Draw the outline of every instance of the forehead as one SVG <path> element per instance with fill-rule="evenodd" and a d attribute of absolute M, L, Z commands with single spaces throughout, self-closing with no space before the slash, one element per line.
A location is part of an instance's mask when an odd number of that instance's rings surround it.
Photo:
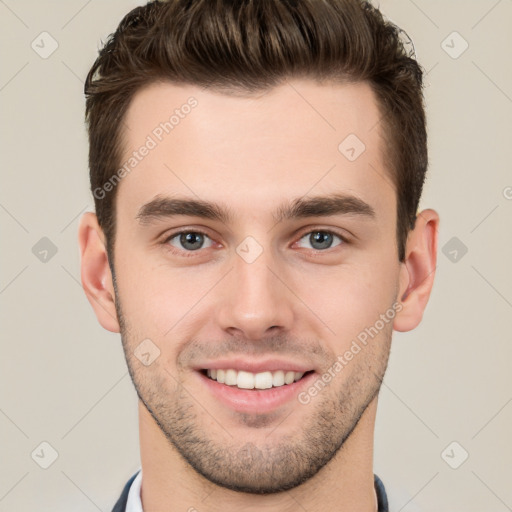
<path fill-rule="evenodd" d="M 126 171 L 117 191 L 119 205 L 125 205 L 129 215 L 139 209 L 141 205 L 157 196 L 186 196 L 229 204 L 242 215 L 274 209 L 283 199 L 336 192 L 351 193 L 372 205 L 376 211 L 393 209 L 395 201 L 394 190 L 384 163 L 379 110 L 371 87 L 367 83 L 321 85 L 308 80 L 293 80 L 264 92 L 249 96 L 221 93 L 190 85 L 155 83 L 138 92 L 134 97 L 124 119 L 122 164 Z"/>

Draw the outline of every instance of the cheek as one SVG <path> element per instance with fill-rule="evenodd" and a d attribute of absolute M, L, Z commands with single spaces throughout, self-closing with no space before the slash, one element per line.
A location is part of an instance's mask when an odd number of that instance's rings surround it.
<path fill-rule="evenodd" d="M 167 336 L 171 336 L 194 318 L 194 311 L 200 311 L 202 306 L 201 300 L 218 280 L 219 271 L 212 267 L 208 270 L 196 268 L 172 268 L 170 264 L 153 262 L 147 255 L 133 255 L 130 261 L 119 262 L 116 268 L 116 274 L 119 294 L 126 323 L 132 327 L 134 332 L 141 336 L 157 340 Z"/>
<path fill-rule="evenodd" d="M 317 274 L 309 280 L 303 276 L 296 282 L 301 283 L 297 293 L 312 311 L 316 313 L 330 331 L 340 349 L 356 337 L 364 329 L 373 325 L 394 303 L 398 276 L 398 270 L 392 265 L 381 262 L 369 262 L 355 266 L 341 266 L 336 269 L 332 268 L 327 272 Z"/>
<path fill-rule="evenodd" d="M 375 246 L 338 265 L 318 265 L 310 264 L 283 268 L 283 280 L 294 293 L 284 293 L 290 302 L 281 306 L 293 308 L 300 316 L 300 324 L 305 326 L 314 324 L 319 326 L 318 334 L 327 338 L 331 335 L 341 342 L 348 342 L 363 329 L 373 324 L 393 303 L 399 268 L 395 261 L 395 256 L 389 248 L 385 251 Z M 230 300 L 225 294 L 225 282 L 222 296 L 215 300 L 216 294 L 215 286 L 230 267 L 217 264 L 175 267 L 159 258 L 158 262 L 142 251 L 131 251 L 129 258 L 116 258 L 116 276 L 125 319 L 130 326 L 137 330 L 138 336 L 158 339 L 179 332 L 193 321 L 215 313 L 215 304 Z M 118 247 L 123 247 L 120 241 Z"/>

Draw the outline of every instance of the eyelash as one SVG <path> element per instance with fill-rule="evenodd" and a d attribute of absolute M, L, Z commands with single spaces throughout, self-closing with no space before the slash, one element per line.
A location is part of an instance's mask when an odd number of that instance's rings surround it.
<path fill-rule="evenodd" d="M 185 257 L 194 257 L 201 252 L 201 248 L 195 251 L 179 250 L 169 244 L 170 241 L 179 235 L 186 233 L 200 234 L 211 239 L 211 237 L 204 231 L 197 229 L 186 229 L 178 231 L 172 233 L 163 240 L 162 244 L 173 254 Z M 305 232 L 300 235 L 297 241 L 302 240 L 306 235 L 317 232 L 326 233 L 336 236 L 343 242 L 341 245 L 349 244 L 350 242 L 347 237 L 336 231 L 325 229 L 320 229 L 316 228 Z M 318 250 L 312 249 L 314 255 L 319 255 L 328 252 L 331 247 L 323 250 Z"/>

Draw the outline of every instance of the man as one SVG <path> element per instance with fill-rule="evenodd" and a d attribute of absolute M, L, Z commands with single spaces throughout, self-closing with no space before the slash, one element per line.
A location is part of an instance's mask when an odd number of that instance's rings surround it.
<path fill-rule="evenodd" d="M 86 81 L 90 176 L 96 211 L 83 216 L 79 230 L 84 290 L 103 328 L 120 333 L 128 366 L 139 400 L 141 470 L 128 481 L 114 511 L 360 511 L 389 510 L 384 485 L 373 472 L 373 439 L 379 389 L 386 370 L 393 330 L 410 331 L 420 322 L 431 291 L 436 263 L 438 216 L 432 209 L 417 211 L 427 166 L 427 151 L 421 68 L 406 50 L 399 29 L 385 20 L 377 9 L 359 0 L 151 1 L 128 14 L 102 50 Z"/>

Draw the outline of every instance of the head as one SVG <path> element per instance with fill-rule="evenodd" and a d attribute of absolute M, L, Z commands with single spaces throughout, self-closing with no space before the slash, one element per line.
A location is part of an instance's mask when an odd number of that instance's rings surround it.
<path fill-rule="evenodd" d="M 155 1 L 129 12 L 101 51 L 86 80 L 90 178 L 97 212 L 81 219 L 82 283 L 103 327 L 121 334 L 128 367 L 142 405 L 172 446 L 200 475 L 222 486 L 243 492 L 270 493 L 295 487 L 315 475 L 336 456 L 378 394 L 388 359 L 392 330 L 410 330 L 420 322 L 432 286 L 435 263 L 437 216 L 431 209 L 416 215 L 428 162 L 421 68 L 405 48 L 401 32 L 368 3 L 356 0 L 277 0 L 217 2 Z M 306 374 L 293 385 L 294 398 L 273 407 L 235 407 L 218 397 L 206 370 L 253 368 L 260 370 L 297 369 Z"/>

